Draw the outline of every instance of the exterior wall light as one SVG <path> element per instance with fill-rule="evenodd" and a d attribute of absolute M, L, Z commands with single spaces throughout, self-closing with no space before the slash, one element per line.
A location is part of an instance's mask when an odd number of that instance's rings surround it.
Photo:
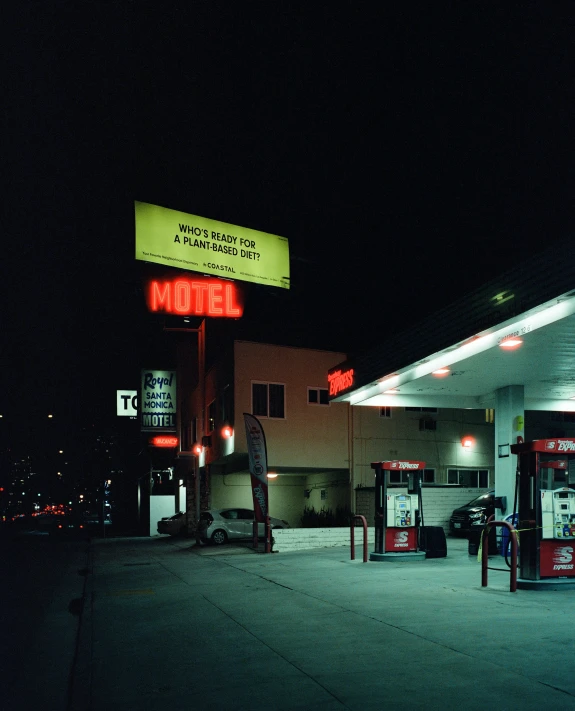
<path fill-rule="evenodd" d="M 201 444 L 197 443 L 195 443 L 192 448 L 193 453 L 197 456 L 200 456 L 203 450 L 203 448 Z"/>
<path fill-rule="evenodd" d="M 437 377 L 443 377 L 449 374 L 450 373 L 450 369 L 446 367 L 444 367 L 436 370 L 432 372 L 432 376 L 433 375 Z"/>
<path fill-rule="evenodd" d="M 462 447 L 467 449 L 471 448 L 475 445 L 475 441 L 473 437 L 469 436 L 466 436 L 462 438 L 461 443 Z"/>
<path fill-rule="evenodd" d="M 231 426 L 227 425 L 222 428 L 222 436 L 227 439 L 229 439 L 233 434 L 233 429 Z"/>
<path fill-rule="evenodd" d="M 268 479 L 274 479 L 278 477 L 278 474 L 276 473 L 269 473 L 266 475 Z"/>

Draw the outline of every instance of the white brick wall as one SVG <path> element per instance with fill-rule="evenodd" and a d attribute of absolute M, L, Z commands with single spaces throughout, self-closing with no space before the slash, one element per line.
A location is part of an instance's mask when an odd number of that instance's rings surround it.
<path fill-rule="evenodd" d="M 293 551 L 314 548 L 337 547 L 350 547 L 350 527 L 339 527 L 337 528 L 301 528 L 277 529 L 272 532 L 275 539 L 274 551 Z M 465 504 L 486 490 L 482 489 L 441 487 L 430 489 L 424 488 L 422 495 L 422 499 L 424 510 L 424 526 L 442 526 L 448 535 L 449 529 L 449 518 L 453 509 Z M 372 551 L 375 540 L 374 535 L 374 528 L 368 519 L 368 544 Z M 361 526 L 355 526 L 355 545 L 360 546 L 363 542 L 363 530 Z M 399 489 L 393 489 L 394 493 L 406 493 Z"/>
<path fill-rule="evenodd" d="M 449 527 L 449 519 L 454 509 L 467 503 L 486 491 L 486 489 L 453 487 L 446 486 L 422 487 L 422 498 L 424 521 L 425 526 L 442 526 L 447 534 Z M 369 525 L 373 523 L 375 508 L 373 489 L 357 489 L 356 494 L 356 512 L 365 516 Z M 407 489 L 393 487 L 388 489 L 388 493 L 400 494 L 407 493 Z"/>
<path fill-rule="evenodd" d="M 277 529 L 272 532 L 275 540 L 274 550 L 286 552 L 314 548 L 339 547 L 350 547 L 350 529 L 346 527 L 339 527 L 335 528 L 319 528 Z M 363 530 L 360 526 L 355 528 L 355 545 L 363 545 Z M 373 548 L 374 540 L 374 527 L 368 527 L 368 542 Z"/>

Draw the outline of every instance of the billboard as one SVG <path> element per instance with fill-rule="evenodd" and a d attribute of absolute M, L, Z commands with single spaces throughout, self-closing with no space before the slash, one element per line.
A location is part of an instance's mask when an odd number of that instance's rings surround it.
<path fill-rule="evenodd" d="M 141 394 L 140 398 L 141 426 L 141 432 L 173 432 L 177 431 L 176 412 L 177 403 L 176 390 L 176 371 L 146 369 L 141 371 Z"/>
<path fill-rule="evenodd" d="M 289 289 L 290 283 L 289 247 L 287 238 L 246 228 L 142 202 L 135 202 L 136 254 L 137 260 L 167 265 L 176 268 L 238 280 Z"/>

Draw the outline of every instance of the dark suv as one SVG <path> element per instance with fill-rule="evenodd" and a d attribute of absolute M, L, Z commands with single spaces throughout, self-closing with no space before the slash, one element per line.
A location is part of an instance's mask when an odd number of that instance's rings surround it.
<path fill-rule="evenodd" d="M 458 508 L 453 511 L 449 522 L 450 534 L 455 536 L 460 535 L 468 536 L 472 525 L 485 523 L 489 517 L 494 513 L 494 490 L 490 490 L 474 499 L 465 505 Z"/>

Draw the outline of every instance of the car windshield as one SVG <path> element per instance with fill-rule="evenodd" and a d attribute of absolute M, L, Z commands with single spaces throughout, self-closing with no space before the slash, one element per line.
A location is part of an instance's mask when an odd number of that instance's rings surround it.
<path fill-rule="evenodd" d="M 492 493 L 483 494 L 469 502 L 466 506 L 475 507 L 488 506 L 491 502 L 493 495 Z"/>

